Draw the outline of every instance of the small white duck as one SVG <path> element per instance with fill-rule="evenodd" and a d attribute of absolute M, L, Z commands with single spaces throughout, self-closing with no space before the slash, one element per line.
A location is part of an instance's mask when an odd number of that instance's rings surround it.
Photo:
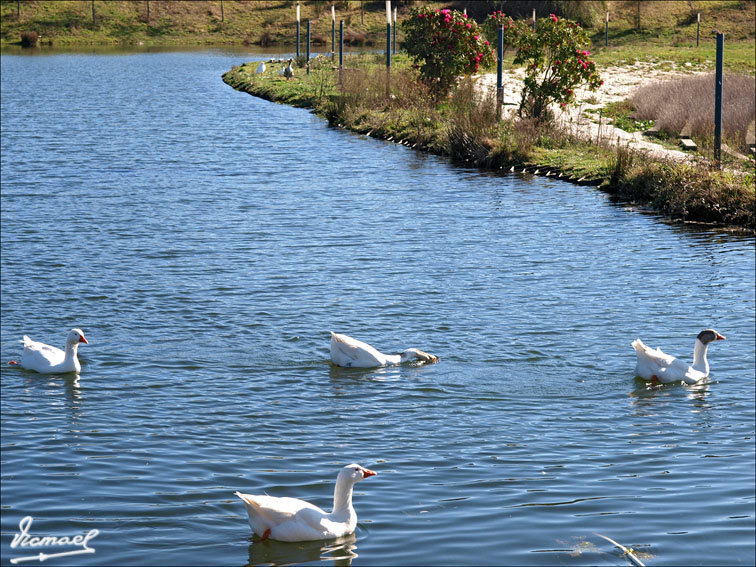
<path fill-rule="evenodd" d="M 286 66 L 282 66 L 281 70 L 279 72 L 279 76 L 282 77 L 286 74 L 285 73 Z"/>
<path fill-rule="evenodd" d="M 668 383 L 682 380 L 688 384 L 693 384 L 709 375 L 709 366 L 706 355 L 709 343 L 719 340 L 725 340 L 724 336 L 712 329 L 707 329 L 700 332 L 695 340 L 693 365 L 689 366 L 684 362 L 664 353 L 659 349 L 653 349 L 645 345 L 639 338 L 631 343 L 637 354 L 636 375 L 647 381 L 659 381 L 663 383 Z"/>
<path fill-rule="evenodd" d="M 20 362 L 12 361 L 8 364 L 18 365 L 26 369 L 45 374 L 74 372 L 78 374 L 81 370 L 81 366 L 77 356 L 78 347 L 80 343 L 89 344 L 82 330 L 74 328 L 70 331 L 66 340 L 65 351 L 49 345 L 31 340 L 27 335 L 23 336 L 24 352 Z"/>
<path fill-rule="evenodd" d="M 294 73 L 292 67 L 293 59 L 290 58 L 288 61 L 288 65 L 285 68 L 283 73 L 287 80 L 292 78 Z"/>
<path fill-rule="evenodd" d="M 266 70 L 266 66 L 264 61 L 260 63 L 256 71 L 256 74 L 264 74 L 264 73 Z"/>
<path fill-rule="evenodd" d="M 338 475 L 334 491 L 334 503 L 332 513 L 327 513 L 318 507 L 303 500 L 287 497 L 274 497 L 266 495 L 253 495 L 234 492 L 244 502 L 248 515 L 251 529 L 264 540 L 270 538 L 276 540 L 290 542 L 310 541 L 336 538 L 353 533 L 357 524 L 357 516 L 352 504 L 353 487 L 358 482 L 377 473 L 356 464 L 350 464 L 343 468 Z"/>
<path fill-rule="evenodd" d="M 345 367 L 356 367 L 367 368 L 401 364 L 413 360 L 418 360 L 423 363 L 434 363 L 438 361 L 438 357 L 414 348 L 408 349 L 397 355 L 391 355 L 383 354 L 373 347 L 365 343 L 343 334 L 331 333 L 330 352 L 332 361 L 335 365 Z"/>

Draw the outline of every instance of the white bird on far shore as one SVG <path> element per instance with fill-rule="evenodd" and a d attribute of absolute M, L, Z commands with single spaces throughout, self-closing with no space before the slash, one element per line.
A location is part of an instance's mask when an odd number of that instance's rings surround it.
<path fill-rule="evenodd" d="M 285 67 L 284 72 L 284 76 L 285 76 L 287 80 L 292 78 L 294 73 L 293 72 L 292 64 L 294 60 L 290 58 L 288 61 L 288 65 Z"/>

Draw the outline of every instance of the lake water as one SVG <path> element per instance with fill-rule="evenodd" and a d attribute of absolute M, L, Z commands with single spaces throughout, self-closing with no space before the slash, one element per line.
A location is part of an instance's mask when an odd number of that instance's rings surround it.
<path fill-rule="evenodd" d="M 62 537 L 98 530 L 91 554 L 50 558 L 49 565 L 237 565 L 267 563 L 383 565 L 628 565 L 629 559 L 596 532 L 632 548 L 649 565 L 754 565 L 754 517 L 754 239 L 677 225 L 612 202 L 601 192 L 552 179 L 498 175 L 465 168 L 407 148 L 333 129 L 306 111 L 273 104 L 232 90 L 220 75 L 255 54 L 210 50 L 159 53 L 3 55 L 2 67 L 2 563 L 40 551 L 9 547 L 23 517 L 33 516 L 32 534 Z M 356 487 L 357 532 L 345 541 L 298 544 L 252 541 L 245 510 L 233 491 L 300 497 L 330 509 L 337 470 L 353 461 L 379 472 Z M 710 383 L 650 388 L 634 378 L 634 338 L 691 361 L 694 336 L 708 326 L 728 337 L 709 348 Z M 440 356 L 439 364 L 368 370 L 338 369 L 329 365 L 329 330 L 346 333 L 392 353 L 412 346 Z M 21 335 L 61 346 L 70 327 L 82 327 L 90 344 L 81 346 L 82 376 L 37 374 L 5 365 L 21 355 Z M 47 553 L 72 551 L 72 546 L 43 549 Z"/>

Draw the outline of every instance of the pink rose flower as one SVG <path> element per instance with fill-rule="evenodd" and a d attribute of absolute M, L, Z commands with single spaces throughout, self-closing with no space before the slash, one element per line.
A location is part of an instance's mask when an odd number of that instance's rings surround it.
<path fill-rule="evenodd" d="M 557 16 L 553 15 L 555 14 L 550 14 L 551 19 L 555 22 L 559 21 L 558 20 Z"/>

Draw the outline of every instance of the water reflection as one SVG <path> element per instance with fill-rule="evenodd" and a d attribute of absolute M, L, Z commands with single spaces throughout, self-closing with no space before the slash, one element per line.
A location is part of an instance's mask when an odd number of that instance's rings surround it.
<path fill-rule="evenodd" d="M 329 370 L 329 378 L 336 383 L 347 380 L 356 381 L 367 379 L 373 381 L 386 381 L 397 376 L 399 369 L 395 367 L 361 368 L 350 368 L 342 367 L 331 364 Z"/>
<path fill-rule="evenodd" d="M 684 392 L 686 397 L 695 402 L 702 409 L 710 409 L 710 405 L 706 399 L 709 394 L 710 380 L 705 379 L 693 385 L 689 385 L 678 382 L 665 384 L 648 382 L 636 376 L 635 381 L 635 389 L 629 392 L 628 395 L 631 399 L 631 405 L 637 408 L 650 407 L 654 405 L 662 398 L 667 398 L 676 392 Z"/>
<path fill-rule="evenodd" d="M 71 426 L 75 425 L 81 414 L 82 390 L 80 384 L 80 376 L 74 373 L 41 375 L 35 372 L 21 369 L 25 376 L 23 383 L 23 390 L 29 397 L 40 399 L 48 399 L 51 406 L 63 406 L 67 411 Z"/>
<path fill-rule="evenodd" d="M 269 540 L 253 542 L 249 547 L 248 565 L 273 564 L 273 565 L 302 564 L 312 562 L 333 561 L 334 566 L 349 566 L 354 558 L 358 557 L 355 551 L 357 547 L 355 533 L 338 539 L 326 541 L 300 542 L 293 543 Z"/>

